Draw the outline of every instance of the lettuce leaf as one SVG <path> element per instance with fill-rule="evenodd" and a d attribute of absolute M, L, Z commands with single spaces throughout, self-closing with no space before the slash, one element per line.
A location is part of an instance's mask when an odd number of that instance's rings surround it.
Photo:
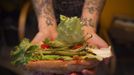
<path fill-rule="evenodd" d="M 12 62 L 10 63 L 18 65 L 22 64 L 26 64 L 30 59 L 32 55 L 33 52 L 38 49 L 38 46 L 36 45 L 32 45 L 29 41 L 28 39 L 23 39 L 25 40 L 22 40 L 20 44 L 18 46 L 17 45 L 13 51 L 12 49 L 10 56 L 11 54 Z"/>

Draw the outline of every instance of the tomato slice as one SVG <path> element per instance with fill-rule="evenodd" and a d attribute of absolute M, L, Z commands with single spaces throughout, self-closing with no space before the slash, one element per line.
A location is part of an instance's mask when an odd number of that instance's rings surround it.
<path fill-rule="evenodd" d="M 78 45 L 73 46 L 73 49 L 76 49 L 82 47 L 82 45 L 80 44 L 76 44 Z"/>
<path fill-rule="evenodd" d="M 50 46 L 46 44 L 42 44 L 41 47 L 42 49 L 46 49 L 51 47 Z"/>

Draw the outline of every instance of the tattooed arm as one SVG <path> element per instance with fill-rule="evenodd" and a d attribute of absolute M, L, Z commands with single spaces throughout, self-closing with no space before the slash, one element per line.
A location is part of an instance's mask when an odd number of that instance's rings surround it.
<path fill-rule="evenodd" d="M 104 5 L 105 1 L 106 0 L 85 0 L 85 1 L 82 14 L 82 20 L 85 25 L 88 25 L 94 28 L 95 32 L 96 30 L 97 25 L 96 27 L 98 20 L 99 16 Z"/>
<path fill-rule="evenodd" d="M 87 35 L 88 32 L 89 36 L 85 36 L 87 37 L 91 36 L 93 37 L 88 40 L 87 41 L 88 44 L 92 46 L 92 45 L 95 46 L 99 47 L 100 48 L 104 47 L 108 47 L 107 43 L 95 33 L 96 31 L 96 27 L 100 14 L 105 2 L 105 0 L 85 0 L 84 6 L 83 7 L 82 18 L 81 18 L 83 23 L 86 25 L 83 27 L 84 33 L 84 35 Z"/>
<path fill-rule="evenodd" d="M 90 35 L 92 35 L 92 37 L 88 40 L 85 41 L 91 46 L 97 46 L 99 48 L 107 48 L 108 46 L 108 44 L 100 37 L 95 33 L 96 31 L 96 29 L 97 25 L 96 27 L 100 14 L 102 9 L 105 2 L 105 0 L 85 0 L 84 7 L 83 5 L 83 10 L 81 19 L 82 21 L 85 25 L 83 28 L 84 32 L 84 36 L 85 35 L 88 33 Z M 82 71 L 83 75 L 96 75 L 96 71 L 94 70 L 84 70 Z M 87 38 L 88 36 L 89 35 L 86 36 Z"/>
<path fill-rule="evenodd" d="M 52 0 L 32 0 L 33 2 L 34 8 L 37 16 L 38 24 L 39 31 L 33 40 L 32 43 L 41 44 L 41 40 L 42 41 L 46 38 L 52 38 L 56 37 L 57 34 L 56 29 L 56 24 L 57 26 L 54 14 Z"/>
<path fill-rule="evenodd" d="M 88 40 L 87 41 L 88 44 L 92 46 L 92 45 L 95 46 L 99 47 L 100 48 L 104 47 L 108 47 L 107 43 L 95 33 L 96 31 L 96 29 L 97 25 L 96 27 L 100 14 L 105 2 L 105 0 L 85 0 L 84 6 L 83 7 L 82 18 L 81 18 L 83 23 L 86 25 L 83 27 L 84 33 L 85 36 L 88 32 L 89 36 L 91 36 L 93 37 Z M 86 37 L 88 37 L 87 35 Z"/>

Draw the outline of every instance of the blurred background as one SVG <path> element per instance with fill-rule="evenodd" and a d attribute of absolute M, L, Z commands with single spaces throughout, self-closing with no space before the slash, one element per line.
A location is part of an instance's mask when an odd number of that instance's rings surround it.
<path fill-rule="evenodd" d="M 114 72 L 112 75 L 133 75 L 134 73 L 134 59 L 133 61 L 134 53 L 134 7 L 134 0 L 107 0 L 107 1 L 101 14 L 101 16 L 98 25 L 97 33 L 106 41 L 113 47 L 112 51 L 114 55 L 113 60 L 112 58 L 111 63 L 109 66 L 111 71 Z M 17 75 L 16 69 L 11 65 L 10 64 L 10 52 L 15 46 L 19 44 L 20 40 L 24 37 L 31 39 L 34 37 L 38 30 L 37 25 L 36 17 L 31 4 L 30 0 L 0 0 L 0 70 L 1 74 L 6 75 Z M 76 12 L 78 11 L 76 10 L 75 10 Z"/>

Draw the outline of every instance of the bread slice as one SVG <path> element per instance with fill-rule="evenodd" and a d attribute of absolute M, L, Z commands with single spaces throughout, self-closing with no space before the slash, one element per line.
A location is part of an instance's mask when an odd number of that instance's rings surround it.
<path fill-rule="evenodd" d="M 27 64 L 25 66 L 27 70 L 32 71 L 36 71 L 46 73 L 50 73 L 63 74 L 71 72 L 79 72 L 83 70 L 84 69 L 91 69 L 96 67 L 98 63 L 97 59 L 96 61 L 94 60 L 87 61 L 83 60 L 73 60 L 69 61 L 57 60 L 40 60 L 38 61 L 31 61 Z"/>

